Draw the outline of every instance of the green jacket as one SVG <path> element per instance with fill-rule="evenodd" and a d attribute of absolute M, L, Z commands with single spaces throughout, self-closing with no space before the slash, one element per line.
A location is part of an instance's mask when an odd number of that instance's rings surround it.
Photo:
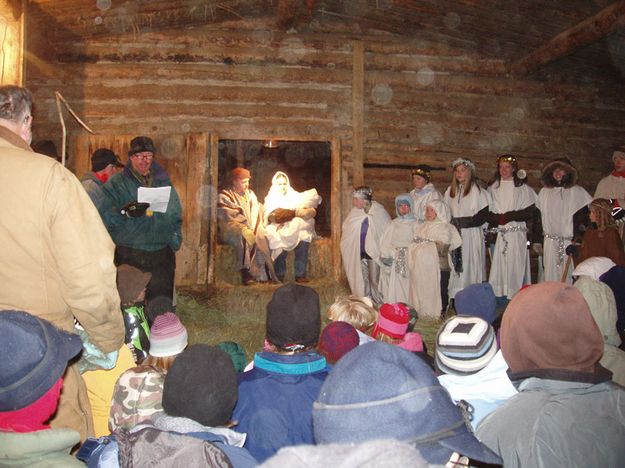
<path fill-rule="evenodd" d="M 0 466 L 20 466 L 32 468 L 80 467 L 84 468 L 84 464 L 70 454 L 71 449 L 80 439 L 79 433 L 70 429 L 48 429 L 27 433 L 0 432 Z"/>
<path fill-rule="evenodd" d="M 123 171 L 111 177 L 103 187 L 107 199 L 100 209 L 101 216 L 112 238 L 117 246 L 123 246 L 146 251 L 157 251 L 169 246 L 175 251 L 180 248 L 182 240 L 181 226 L 182 222 L 182 210 L 179 197 L 169 177 L 163 168 L 154 161 L 151 167 L 152 179 L 151 188 L 159 187 L 172 186 L 170 198 L 166 213 L 155 212 L 150 216 L 146 215 L 135 218 L 129 218 L 119 212 L 128 202 L 137 201 L 138 188 L 142 185 L 130 168 L 130 163 L 126 165 Z"/>

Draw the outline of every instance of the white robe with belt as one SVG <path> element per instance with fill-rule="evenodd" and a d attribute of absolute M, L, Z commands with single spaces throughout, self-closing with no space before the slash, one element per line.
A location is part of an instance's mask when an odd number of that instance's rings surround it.
<path fill-rule="evenodd" d="M 365 251 L 373 261 L 381 265 L 379 241 L 387 225 L 391 220 L 389 215 L 381 204 L 373 200 L 368 214 L 362 209 L 354 207 L 349 213 L 342 226 L 342 235 L 340 245 L 344 269 L 349 283 L 352 294 L 365 297 L 365 283 L 362 272 L 360 253 L 360 239 L 361 225 L 365 218 L 369 218 L 369 224 L 365 242 Z"/>
<path fill-rule="evenodd" d="M 394 261 L 390 267 L 384 266 L 381 270 L 379 288 L 386 303 L 395 303 L 400 302 L 409 303 L 409 298 L 410 282 L 406 262 L 398 262 L 398 257 L 400 254 L 400 249 L 407 248 L 412 242 L 415 228 L 417 223 L 416 219 L 403 219 L 398 217 L 388 224 L 380 240 L 380 250 L 382 258 L 392 258 Z"/>
<path fill-rule="evenodd" d="M 592 198 L 583 187 L 576 185 L 570 188 L 558 187 L 543 187 L 539 192 L 537 205 L 541 212 L 542 226 L 545 237 L 543 243 L 544 281 L 560 281 L 566 264 L 566 255 L 563 250 L 570 244 L 574 233 L 573 216 L 576 212 L 591 202 Z M 573 266 L 571 261 L 567 274 L 566 281 L 571 284 Z M 558 238 L 551 238 L 547 235 L 553 236 Z"/>
<path fill-rule="evenodd" d="M 449 287 L 449 297 L 454 298 L 456 293 L 469 285 L 483 282 L 485 278 L 485 244 L 483 226 L 461 229 L 462 247 L 462 272 L 452 272 Z M 489 205 L 490 198 L 487 191 L 480 188 L 474 183 L 468 195 L 464 196 L 459 189 L 453 199 L 450 195 L 450 187 L 445 191 L 444 200 L 448 205 L 453 218 L 473 216 Z"/>
<path fill-rule="evenodd" d="M 529 252 L 527 248 L 527 227 L 525 222 L 510 221 L 506 224 L 498 226 L 501 231 L 498 233 L 493 253 L 489 280 L 497 297 L 505 296 L 510 299 L 520 290 L 523 285 L 531 283 L 531 278 Z M 488 190 L 491 196 L 491 212 L 499 214 L 515 210 L 522 210 L 536 203 L 537 196 L 533 189 L 525 184 L 518 187 L 514 187 L 514 181 L 502 181 L 492 184 Z"/>
<path fill-rule="evenodd" d="M 414 237 L 421 241 L 412 243 L 409 248 L 408 257 L 408 266 L 410 274 L 410 295 L 408 303 L 415 308 L 420 318 L 439 318 L 442 307 L 440 288 L 440 269 L 438 252 L 435 242 L 441 242 L 449 245 L 450 251 L 456 249 L 462 244 L 462 240 L 456 228 L 449 223 L 437 219 L 433 221 L 426 221 L 415 228 Z M 448 253 L 448 261 L 451 266 L 451 260 Z M 452 277 L 454 272 L 452 266 Z"/>

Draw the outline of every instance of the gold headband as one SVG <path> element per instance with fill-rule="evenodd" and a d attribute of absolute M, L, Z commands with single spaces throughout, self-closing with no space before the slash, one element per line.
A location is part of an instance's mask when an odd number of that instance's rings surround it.
<path fill-rule="evenodd" d="M 510 154 L 504 154 L 506 155 L 502 155 L 497 158 L 497 162 L 498 164 L 502 162 L 507 162 L 511 164 L 516 165 L 517 161 L 515 156 Z"/>
<path fill-rule="evenodd" d="M 412 170 L 412 176 L 418 175 L 428 180 L 431 178 L 430 172 L 420 168 L 419 168 Z"/>

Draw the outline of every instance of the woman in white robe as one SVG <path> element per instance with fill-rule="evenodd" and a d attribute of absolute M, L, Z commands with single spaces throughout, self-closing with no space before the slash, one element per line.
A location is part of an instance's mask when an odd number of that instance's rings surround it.
<path fill-rule="evenodd" d="M 457 271 L 452 272 L 449 288 L 449 297 L 454 298 L 456 293 L 471 284 L 480 283 L 485 280 L 485 242 L 483 228 L 488 218 L 489 195 L 487 191 L 479 187 L 475 179 L 475 165 L 470 159 L 458 158 L 452 162 L 453 174 L 452 183 L 445 193 L 444 200 L 450 208 L 452 218 L 451 223 L 459 230 L 462 240 L 461 265 L 457 265 Z"/>
<path fill-rule="evenodd" d="M 397 217 L 387 226 L 380 240 L 380 254 L 383 265 L 381 269 L 379 287 L 385 303 L 395 303 L 400 302 L 409 303 L 409 292 L 410 286 L 407 265 L 407 254 L 408 248 L 412 242 L 417 221 L 413 213 L 412 200 L 410 194 L 399 194 L 395 200 L 395 205 Z"/>
<path fill-rule="evenodd" d="M 288 251 L 295 250 L 295 280 L 301 282 L 306 280 L 306 273 L 309 243 L 316 237 L 315 226 L 316 207 L 321 203 L 321 198 L 318 194 L 316 189 L 310 189 L 300 193 L 290 186 L 290 181 L 286 173 L 279 171 L 274 174 L 272 181 L 272 185 L 265 199 L 265 233 L 268 240 L 278 280 L 283 281 L 286 271 L 286 257 Z M 281 210 L 280 216 L 276 216 L 277 210 Z"/>
<path fill-rule="evenodd" d="M 570 284 L 572 283 L 573 262 L 567 262 L 565 250 L 575 236 L 581 239 L 580 226 L 587 222 L 587 214 L 585 209 L 593 199 L 584 188 L 577 185 L 577 172 L 568 159 L 562 158 L 548 163 L 543 170 L 541 181 L 544 187 L 539 192 L 537 205 L 540 211 L 544 238 L 542 248 L 544 272 L 544 281 L 561 281 L 567 263 L 569 265 L 565 277 L 565 281 Z"/>
<path fill-rule="evenodd" d="M 450 222 L 451 218 L 449 208 L 442 200 L 432 200 L 425 207 L 425 222 L 415 226 L 414 241 L 409 247 L 408 258 L 408 267 L 410 275 L 410 293 L 408 303 L 414 307 L 420 318 L 429 318 L 436 319 L 440 318 L 443 307 L 441 288 L 445 287 L 445 282 L 441 282 L 441 263 L 444 263 L 444 269 L 450 268 L 453 276 L 453 269 L 450 252 L 456 249 L 462 245 L 462 240 L 457 230 Z"/>
<path fill-rule="evenodd" d="M 502 155 L 497 160 L 497 171 L 495 179 L 488 189 L 491 199 L 491 211 L 490 230 L 496 234 L 496 240 L 492 255 L 492 259 L 489 280 L 497 297 L 505 297 L 509 299 L 520 290 L 524 284 L 531 284 L 530 260 L 527 245 L 527 222 L 533 218 L 536 210 L 537 194 L 517 176 L 518 164 L 514 155 Z"/>
<path fill-rule="evenodd" d="M 425 208 L 428 202 L 432 200 L 442 200 L 443 198 L 441 194 L 431 182 L 431 178 L 430 167 L 426 165 L 419 165 L 414 169 L 412 171 L 412 176 L 413 190 L 410 191 L 410 195 L 413 201 L 413 212 L 418 222 L 422 223 L 425 219 Z"/>
<path fill-rule="evenodd" d="M 352 294 L 362 297 L 370 297 L 376 305 L 383 303 L 378 287 L 380 266 L 381 266 L 379 241 L 387 225 L 391 220 L 383 206 L 372 199 L 373 192 L 370 187 L 363 186 L 355 189 L 352 194 L 353 198 L 353 206 L 342 226 L 342 233 L 340 246 L 343 264 Z"/>

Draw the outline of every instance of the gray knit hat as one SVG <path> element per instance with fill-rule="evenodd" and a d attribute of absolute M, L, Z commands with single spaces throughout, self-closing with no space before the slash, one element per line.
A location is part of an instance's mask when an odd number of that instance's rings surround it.
<path fill-rule="evenodd" d="M 461 411 L 452 401 L 447 391 L 441 385 L 430 367 L 421 359 L 410 352 L 384 342 L 371 342 L 360 346 L 346 354 L 336 365 L 325 381 L 313 406 L 313 423 L 315 439 L 318 444 L 335 443 L 357 443 L 379 439 L 396 439 L 414 444 L 429 463 L 446 464 L 453 452 L 457 452 L 473 460 L 487 463 L 502 464 L 500 457 L 478 441 L 466 425 Z"/>

